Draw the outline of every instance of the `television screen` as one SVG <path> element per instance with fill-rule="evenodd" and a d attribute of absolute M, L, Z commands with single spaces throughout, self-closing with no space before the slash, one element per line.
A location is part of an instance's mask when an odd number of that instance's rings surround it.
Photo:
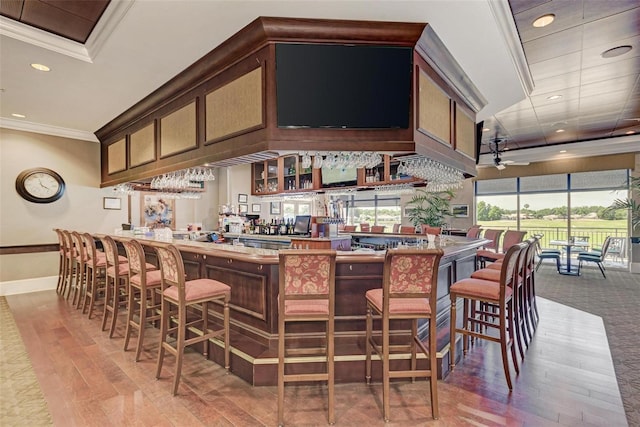
<path fill-rule="evenodd" d="M 293 231 L 294 234 L 309 234 L 311 217 L 310 215 L 296 215 L 295 219 Z"/>
<path fill-rule="evenodd" d="M 276 85 L 277 123 L 279 127 L 346 128 L 408 128 L 411 110 L 412 47 L 305 44 L 291 44 L 281 43 L 276 45 Z"/>
<path fill-rule="evenodd" d="M 322 167 L 321 171 L 322 183 L 323 187 L 349 186 L 353 186 L 357 185 L 357 168 L 332 168 Z"/>

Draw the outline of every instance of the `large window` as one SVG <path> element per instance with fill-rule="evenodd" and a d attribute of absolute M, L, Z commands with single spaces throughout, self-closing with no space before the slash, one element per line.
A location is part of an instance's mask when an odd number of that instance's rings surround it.
<path fill-rule="evenodd" d="M 590 248 L 599 247 L 607 236 L 620 237 L 628 237 L 628 226 L 627 213 L 623 211 L 610 212 L 605 209 L 617 198 L 626 198 L 628 194 L 628 170 L 589 172 L 480 181 L 476 182 L 476 222 L 485 228 L 517 229 L 527 231 L 529 235 L 543 233 L 542 246 L 547 246 L 551 240 L 565 240 L 570 236 L 587 237 L 590 243 Z"/>
<path fill-rule="evenodd" d="M 341 215 L 345 219 L 347 224 L 357 225 L 361 223 L 368 223 L 372 225 L 381 225 L 386 227 L 384 231 L 391 231 L 394 224 L 399 224 L 401 221 L 401 208 L 399 196 L 377 195 L 370 192 L 359 192 L 355 194 L 346 196 L 333 197 L 334 203 L 340 201 Z"/>

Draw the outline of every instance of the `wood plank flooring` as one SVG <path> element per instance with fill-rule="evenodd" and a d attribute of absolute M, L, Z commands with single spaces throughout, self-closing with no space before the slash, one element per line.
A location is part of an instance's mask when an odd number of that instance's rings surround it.
<path fill-rule="evenodd" d="M 55 425 L 66 426 L 134 425 L 139 426 L 276 426 L 276 386 L 253 387 L 196 352 L 187 352 L 178 397 L 170 394 L 174 359 L 167 358 L 160 381 L 154 378 L 157 347 L 157 331 L 150 330 L 141 362 L 134 362 L 134 351 L 123 352 L 124 322 L 120 322 L 113 340 L 100 330 L 100 314 L 89 320 L 53 291 L 7 296 L 7 300 L 14 316 L 46 399 Z M 599 317 L 539 298 L 541 322 L 514 382 L 514 391 L 509 393 L 502 370 L 498 344 L 479 343 L 445 380 L 439 380 L 440 420 L 430 419 L 429 388 L 425 381 L 393 383 L 391 389 L 391 422 L 385 424 L 381 416 L 382 392 L 380 384 L 366 385 L 362 383 L 336 385 L 336 425 L 351 426 L 502 426 L 540 426 L 575 425 L 616 427 L 627 425 L 602 321 Z M 291 426 L 326 426 L 326 388 L 321 385 L 293 385 L 286 388 L 285 423 Z"/>

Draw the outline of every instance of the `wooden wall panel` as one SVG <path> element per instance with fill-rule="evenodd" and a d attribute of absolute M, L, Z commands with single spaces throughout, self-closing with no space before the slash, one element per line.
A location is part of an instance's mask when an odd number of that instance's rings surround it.
<path fill-rule="evenodd" d="M 450 98 L 421 70 L 419 75 L 418 102 L 418 121 L 417 125 L 418 129 L 439 140 L 448 144 L 451 144 Z"/>
<path fill-rule="evenodd" d="M 263 125 L 263 68 L 258 68 L 236 79 L 206 95 L 206 141 L 220 138 Z"/>
<path fill-rule="evenodd" d="M 127 168 L 126 159 L 126 140 L 127 139 L 123 138 L 108 146 L 108 173 L 110 174 L 121 171 L 125 170 Z"/>
<path fill-rule="evenodd" d="M 197 147 L 196 108 L 196 102 L 194 101 L 174 112 L 160 119 L 160 157 L 165 157 L 169 155 L 189 150 Z"/>
<path fill-rule="evenodd" d="M 455 127 L 455 133 L 456 137 L 455 142 L 455 149 L 475 160 L 475 153 L 476 149 L 475 145 L 475 122 L 456 104 Z"/>
<path fill-rule="evenodd" d="M 130 135 L 130 167 L 133 167 L 147 163 L 156 159 L 155 144 L 155 127 L 153 122 L 147 126 Z"/>

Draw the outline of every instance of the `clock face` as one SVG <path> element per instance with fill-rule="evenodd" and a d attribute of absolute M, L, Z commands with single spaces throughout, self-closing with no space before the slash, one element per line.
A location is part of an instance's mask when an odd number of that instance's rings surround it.
<path fill-rule="evenodd" d="M 51 170 L 43 168 L 34 168 L 22 172 L 16 179 L 16 190 L 22 197 L 29 201 L 37 203 L 49 203 L 59 199 L 64 193 L 65 184 L 62 178 L 55 172 Z"/>

